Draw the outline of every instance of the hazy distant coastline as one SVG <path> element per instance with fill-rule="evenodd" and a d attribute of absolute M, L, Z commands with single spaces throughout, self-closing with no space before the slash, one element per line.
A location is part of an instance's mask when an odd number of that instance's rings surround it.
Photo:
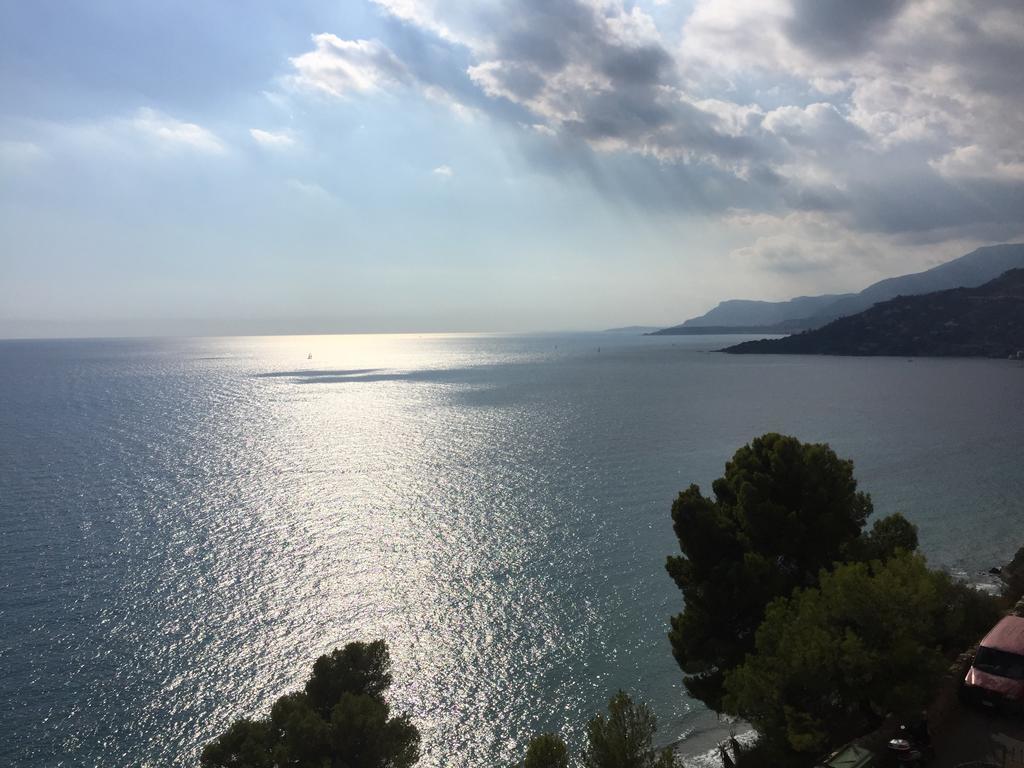
<path fill-rule="evenodd" d="M 1014 269 L 978 288 L 960 288 L 914 296 L 904 296 L 880 303 L 863 312 L 836 320 L 821 328 L 783 338 L 746 341 L 722 350 L 731 354 L 810 354 L 1012 358 L 1024 357 L 1024 269 Z"/>
<path fill-rule="evenodd" d="M 1011 269 L 1024 268 L 1024 244 L 1017 243 L 983 247 L 923 272 L 886 279 L 873 284 L 858 293 L 836 295 L 804 296 L 781 302 L 742 300 L 734 299 L 723 301 L 707 313 L 678 325 L 653 331 L 652 335 L 690 335 L 753 334 L 778 335 L 795 334 L 823 327 L 834 320 L 864 311 L 878 303 L 902 296 L 920 295 L 948 289 L 979 287 Z"/>

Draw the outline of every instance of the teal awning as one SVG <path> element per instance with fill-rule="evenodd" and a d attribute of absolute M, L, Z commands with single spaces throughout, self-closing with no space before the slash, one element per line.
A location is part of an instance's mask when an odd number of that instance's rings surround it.
<path fill-rule="evenodd" d="M 825 768 L 867 768 L 875 764 L 875 757 L 873 753 L 864 748 L 856 746 L 849 746 L 839 751 L 829 758 L 824 764 Z"/>

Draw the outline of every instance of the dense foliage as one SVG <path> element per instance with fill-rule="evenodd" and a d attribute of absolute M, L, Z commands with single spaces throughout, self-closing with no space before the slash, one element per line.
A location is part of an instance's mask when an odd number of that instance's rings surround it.
<path fill-rule="evenodd" d="M 857 540 L 872 508 L 869 496 L 857 491 L 852 462 L 839 459 L 827 445 L 801 443 L 796 438 L 767 433 L 738 450 L 727 464 L 724 476 L 713 482 L 714 499 L 705 498 L 696 484 L 681 493 L 672 506 L 673 524 L 683 555 L 668 558 L 667 569 L 684 595 L 684 611 L 672 619 L 671 641 L 674 654 L 684 672 L 687 690 L 713 708 L 721 711 L 724 675 L 742 662 L 745 655 L 754 649 L 754 637 L 769 602 L 798 588 L 815 585 L 821 570 L 832 566 Z"/>
<path fill-rule="evenodd" d="M 653 745 L 653 738 L 656 731 L 656 717 L 647 705 L 635 703 L 626 693 L 619 691 L 609 702 L 607 715 L 599 713 L 587 723 L 587 741 L 582 756 L 582 765 L 586 768 L 675 768 L 677 764 L 673 750 L 669 747 L 658 750 Z M 523 768 L 566 768 L 568 764 L 568 752 L 564 741 L 556 734 L 541 734 L 530 741 Z"/>
<path fill-rule="evenodd" d="M 650 708 L 643 704 L 637 704 L 621 690 L 609 702 L 607 716 L 599 714 L 590 720 L 587 726 L 588 739 L 583 761 L 585 768 L 672 768 L 675 764 L 674 754 L 670 748 L 659 750 L 653 749 L 652 742 L 656 727 L 656 719 Z"/>
<path fill-rule="evenodd" d="M 898 513 L 875 522 L 869 533 L 862 530 L 872 509 L 870 499 L 856 489 L 852 462 L 840 460 L 826 444 L 805 444 L 791 437 L 768 433 L 738 450 L 714 486 L 714 499 L 705 498 L 695 485 L 680 494 L 671 511 L 682 555 L 668 559 L 668 570 L 685 596 L 684 612 L 673 618 L 670 639 L 689 691 L 718 711 L 739 716 L 754 725 L 760 737 L 755 756 L 771 765 L 808 765 L 824 751 L 875 726 L 886 713 L 917 713 L 931 696 L 951 653 L 968 645 L 997 620 L 997 602 L 927 567 L 917 551 L 917 528 Z"/>
<path fill-rule="evenodd" d="M 848 559 L 873 560 L 885 560 L 900 552 L 915 552 L 918 546 L 917 528 L 901 514 L 897 513 L 875 521 L 869 534 L 851 545 L 848 549 Z"/>
<path fill-rule="evenodd" d="M 1011 604 L 1021 599 L 1024 595 L 1024 547 L 1021 547 L 1016 553 L 1011 562 L 1007 566 L 1003 568 L 1001 574 L 1006 583 L 1005 596 Z"/>
<path fill-rule="evenodd" d="M 546 733 L 534 737 L 529 743 L 524 763 L 522 768 L 568 768 L 568 749 L 563 739 L 556 734 Z"/>
<path fill-rule="evenodd" d="M 741 354 L 801 354 L 990 357 L 1005 359 L 1018 353 L 1024 344 L 1024 268 L 1011 270 L 981 286 L 969 288 L 957 288 L 912 296 L 901 296 L 880 302 L 861 312 L 841 317 L 820 328 L 777 339 L 764 339 L 740 343 L 722 351 Z"/>
<path fill-rule="evenodd" d="M 351 643 L 317 660 L 303 691 L 284 695 L 276 701 L 268 718 L 258 720 L 240 719 L 202 751 L 201 764 L 204 768 L 362 768 L 406 768 L 415 764 L 419 756 L 419 733 L 406 716 L 390 717 L 390 709 L 383 696 L 391 682 L 389 653 L 383 640 L 370 643 Z"/>
<path fill-rule="evenodd" d="M 819 586 L 796 591 L 791 597 L 773 601 L 756 635 L 756 651 L 726 677 L 725 709 L 755 725 L 767 750 L 795 765 L 794 755 L 814 756 L 874 726 L 885 712 L 906 716 L 921 711 L 931 697 L 946 665 L 944 652 L 960 649 L 997 618 L 993 603 L 975 591 L 952 581 L 944 572 L 928 570 L 922 557 L 902 552 L 885 561 L 846 564 L 822 575 Z"/>

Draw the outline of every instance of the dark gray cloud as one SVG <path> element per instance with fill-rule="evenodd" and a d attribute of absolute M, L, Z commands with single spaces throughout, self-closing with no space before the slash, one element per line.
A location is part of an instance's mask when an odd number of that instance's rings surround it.
<path fill-rule="evenodd" d="M 577 2 L 534 0 L 520 0 L 516 2 L 506 2 L 490 12 L 482 22 L 494 32 L 496 57 L 530 62 L 549 74 L 562 70 L 581 49 L 591 45 L 604 43 L 596 28 L 595 15 L 583 3 Z"/>
<path fill-rule="evenodd" d="M 439 38 L 446 0 L 435 0 L 441 18 L 431 25 L 404 20 L 388 42 L 419 80 L 502 122 L 522 127 L 525 154 L 552 173 L 576 176 L 606 192 L 651 208 L 712 212 L 743 208 L 782 216 L 788 211 L 826 215 L 854 230 L 923 241 L 940 232 L 992 239 L 1024 231 L 1024 9 L 1017 0 L 969 0 L 956 6 L 936 0 L 767 0 L 762 4 L 699 0 L 678 49 L 669 45 L 676 33 L 657 29 L 650 17 L 618 0 L 506 0 L 474 10 L 474 28 Z M 769 86 L 775 75 L 792 100 L 781 105 Z"/>
<path fill-rule="evenodd" d="M 641 30 L 633 29 L 629 16 L 608 16 L 595 6 L 579 0 L 521 0 L 504 3 L 485 20 L 486 27 L 495 31 L 492 49 L 485 52 L 474 71 L 474 78 L 490 95 L 529 107 L 537 120 L 555 126 L 565 123 L 575 135 L 588 140 L 643 140 L 672 122 L 672 110 L 660 88 L 676 84 L 673 56 L 656 40 L 645 39 Z"/>
<path fill-rule="evenodd" d="M 913 239 L 928 238 L 929 231 L 956 229 L 977 234 L 991 232 L 990 240 L 1019 235 L 1024 217 L 1024 184 L 978 180 L 965 184 L 954 184 L 936 174 L 923 171 L 903 176 L 882 176 L 871 183 L 857 183 L 848 192 L 857 229 L 894 234 L 904 234 Z"/>
<path fill-rule="evenodd" d="M 440 38 L 432 32 L 392 17 L 387 26 L 387 38 L 389 47 L 415 76 L 420 85 L 437 90 L 439 94 L 445 95 L 457 104 L 486 113 L 500 121 L 513 124 L 528 123 L 531 119 L 529 113 L 518 104 L 507 100 L 499 102 L 487 96 L 469 76 L 467 71 L 476 61 L 471 50 L 465 45 Z M 521 86 L 526 87 L 525 81 Z"/>
<path fill-rule="evenodd" d="M 792 15 L 784 26 L 787 35 L 794 44 L 826 57 L 846 57 L 858 54 L 870 47 L 875 37 L 885 32 L 887 24 L 906 6 L 906 0 L 796 0 L 792 2 Z"/>

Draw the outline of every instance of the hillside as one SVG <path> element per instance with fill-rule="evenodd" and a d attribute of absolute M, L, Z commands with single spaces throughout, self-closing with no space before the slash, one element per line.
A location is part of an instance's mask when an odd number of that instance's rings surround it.
<path fill-rule="evenodd" d="M 685 321 L 680 327 L 686 328 L 718 326 L 765 326 L 774 325 L 800 318 L 808 318 L 825 311 L 838 301 L 855 298 L 856 294 L 804 296 L 781 302 L 732 299 L 721 302 L 714 308 L 702 316 Z"/>
<path fill-rule="evenodd" d="M 922 272 L 886 279 L 873 284 L 856 294 L 805 296 L 782 302 L 739 300 L 724 301 L 704 315 L 686 321 L 682 324 L 657 331 L 655 335 L 672 335 L 711 332 L 699 330 L 713 325 L 720 334 L 723 327 L 742 326 L 746 332 L 751 328 L 764 333 L 792 333 L 822 326 L 834 319 L 862 311 L 879 302 L 900 296 L 917 295 L 954 288 L 980 286 L 1011 269 L 1024 268 L 1024 243 L 983 247 L 956 259 Z"/>
<path fill-rule="evenodd" d="M 1024 349 L 1024 269 L 1014 269 L 980 287 L 945 290 L 918 296 L 901 296 L 878 304 L 858 314 L 837 319 L 820 328 L 780 339 L 745 342 L 722 350 L 734 354 L 794 354 L 1009 357 Z"/>
<path fill-rule="evenodd" d="M 647 334 L 657 330 L 657 326 L 648 326 L 632 325 L 634 326 L 629 326 L 604 329 L 603 333 L 628 335 Z"/>
<path fill-rule="evenodd" d="M 824 311 L 817 313 L 816 318 L 834 319 L 864 310 L 876 303 L 900 296 L 917 295 L 961 287 L 968 288 L 980 286 L 1013 269 L 1024 268 L 1024 244 L 1006 244 L 981 248 L 956 259 L 920 273 L 886 279 L 871 285 L 853 297 L 841 299 Z"/>

